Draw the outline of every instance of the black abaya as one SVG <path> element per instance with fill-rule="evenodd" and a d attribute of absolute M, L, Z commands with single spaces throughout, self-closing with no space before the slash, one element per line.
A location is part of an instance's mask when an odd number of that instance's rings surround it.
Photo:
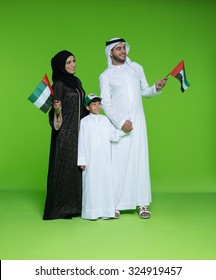
<path fill-rule="evenodd" d="M 50 151 L 49 166 L 47 182 L 47 192 L 46 201 L 43 219 L 48 220 L 62 218 L 67 218 L 81 215 L 82 184 L 82 174 L 80 169 L 77 165 L 78 137 L 80 119 L 88 114 L 84 106 L 84 101 L 85 93 L 80 82 L 76 88 L 71 88 L 61 82 L 58 81 L 54 83 L 54 92 L 60 96 L 54 97 L 62 102 L 62 124 L 60 130 L 55 130 L 53 126 L 54 112 L 53 108 L 49 113 L 50 123 L 52 127 L 52 131 Z"/>

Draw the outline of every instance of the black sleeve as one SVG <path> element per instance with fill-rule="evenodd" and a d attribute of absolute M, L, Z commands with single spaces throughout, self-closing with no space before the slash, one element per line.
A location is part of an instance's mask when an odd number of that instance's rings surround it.
<path fill-rule="evenodd" d="M 62 103 L 63 93 L 63 86 L 61 82 L 60 81 L 56 81 L 53 85 L 53 89 L 54 93 L 53 100 L 60 100 Z"/>
<path fill-rule="evenodd" d="M 53 100 L 60 100 L 62 103 L 63 93 L 63 86 L 61 82 L 60 81 L 56 81 L 55 83 L 54 81 L 53 87 L 52 85 L 54 93 Z M 54 128 L 54 108 L 52 107 L 49 112 L 49 122 L 51 127 Z"/>
<path fill-rule="evenodd" d="M 81 119 L 86 116 L 89 115 L 89 111 L 86 108 L 84 104 L 85 94 L 86 96 L 85 90 L 83 89 L 81 80 L 78 78 L 77 77 L 78 81 L 78 87 L 82 94 L 81 95 L 81 102 L 80 107 Z"/>

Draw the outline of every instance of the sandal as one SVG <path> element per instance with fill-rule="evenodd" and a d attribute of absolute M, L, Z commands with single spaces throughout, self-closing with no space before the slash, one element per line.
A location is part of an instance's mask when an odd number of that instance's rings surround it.
<path fill-rule="evenodd" d="M 148 206 L 140 206 L 139 208 L 138 206 L 139 213 L 139 217 L 143 219 L 147 219 L 151 217 L 151 213 L 148 208 Z"/>
<path fill-rule="evenodd" d="M 120 216 L 120 211 L 116 210 L 115 211 L 115 219 L 118 219 Z"/>

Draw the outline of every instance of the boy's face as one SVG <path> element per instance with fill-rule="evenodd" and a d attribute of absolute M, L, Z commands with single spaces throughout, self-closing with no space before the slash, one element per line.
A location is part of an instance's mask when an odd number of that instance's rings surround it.
<path fill-rule="evenodd" d="M 93 101 L 87 106 L 86 107 L 88 111 L 89 109 L 90 113 L 95 114 L 99 114 L 99 113 L 101 109 L 101 101 Z"/>

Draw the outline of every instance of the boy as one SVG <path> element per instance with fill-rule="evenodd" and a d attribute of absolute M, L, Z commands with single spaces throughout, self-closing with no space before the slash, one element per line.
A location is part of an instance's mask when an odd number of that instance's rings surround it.
<path fill-rule="evenodd" d="M 78 165 L 83 171 L 83 180 L 82 184 L 83 188 L 82 201 L 82 212 L 81 217 L 85 219 L 95 220 L 99 218 L 107 219 L 110 218 L 114 218 L 118 216 L 118 212 L 115 211 L 115 205 L 113 183 L 112 178 L 111 153 L 111 142 L 118 142 L 126 133 L 120 130 L 114 128 L 114 127 L 106 116 L 99 114 L 101 107 L 101 98 L 92 93 L 85 98 L 86 109 L 89 110 L 90 114 L 82 119 L 80 125 L 78 152 Z"/>

